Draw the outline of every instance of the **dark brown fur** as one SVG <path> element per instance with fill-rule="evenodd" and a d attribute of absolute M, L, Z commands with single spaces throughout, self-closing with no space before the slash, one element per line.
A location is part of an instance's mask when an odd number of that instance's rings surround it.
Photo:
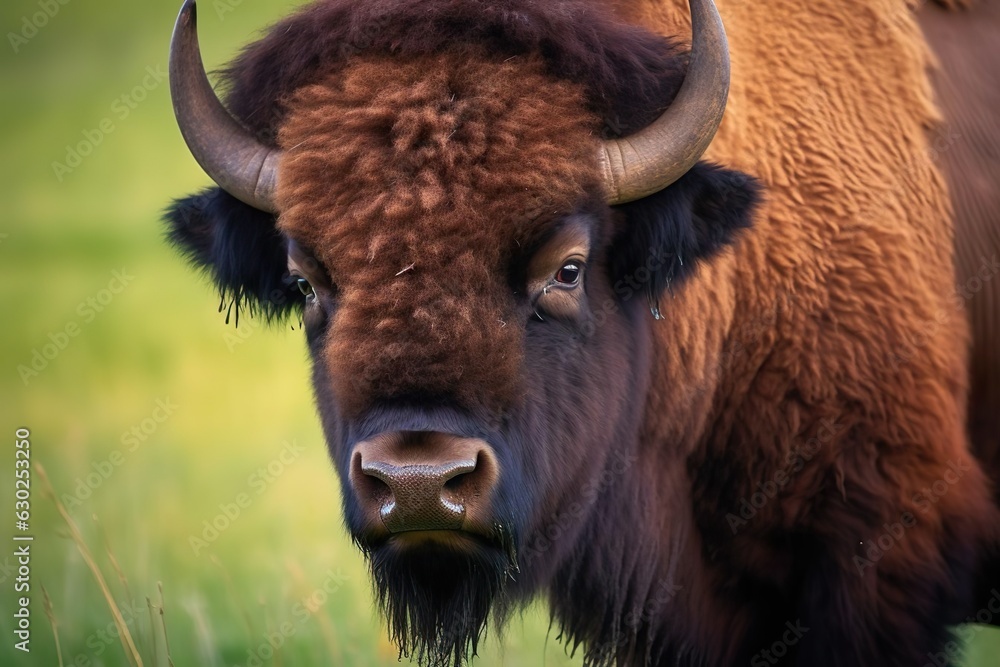
<path fill-rule="evenodd" d="M 448 51 L 461 54 L 467 46 L 474 53 L 484 49 L 501 59 L 513 56 L 541 56 L 551 76 L 584 85 L 589 105 L 607 124 L 608 132 L 624 134 L 644 126 L 673 99 L 683 75 L 685 60 L 665 40 L 637 27 L 613 21 L 605 8 L 582 0 L 559 0 L 544 3 L 519 0 L 455 0 L 428 2 L 424 0 L 335 0 L 312 4 L 272 28 L 266 37 L 252 46 L 227 71 L 230 110 L 263 139 L 274 142 L 291 94 L 359 55 L 390 54 L 401 60 Z"/>

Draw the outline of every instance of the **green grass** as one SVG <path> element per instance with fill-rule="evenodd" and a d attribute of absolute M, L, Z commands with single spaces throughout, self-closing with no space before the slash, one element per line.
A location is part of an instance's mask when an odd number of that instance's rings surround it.
<path fill-rule="evenodd" d="M 165 66 L 169 34 L 180 2 L 72 1 L 67 4 L 15 55 L 6 40 L 0 48 L 0 70 L 7 92 L 0 113 L 4 215 L 0 220 L 0 297 L 5 315 L 0 330 L 0 421 L 11 434 L 18 425 L 31 427 L 34 459 L 43 464 L 94 556 L 147 665 L 167 664 L 158 612 L 150 619 L 147 597 L 159 608 L 161 583 L 171 655 L 176 665 L 239 665 L 285 623 L 288 636 L 269 664 L 388 665 L 398 657 L 374 612 L 364 562 L 343 531 L 338 488 L 312 406 L 304 344 L 300 331 L 266 329 L 246 320 L 237 331 L 224 323 L 214 291 L 162 243 L 159 215 L 168 200 L 208 183 L 185 149 L 173 120 L 165 82 L 121 119 L 114 101 L 144 80 L 147 66 Z M 54 507 L 36 488 L 33 501 L 33 636 L 30 656 L 12 649 L 12 619 L 6 612 L 0 621 L 2 665 L 58 665 L 54 639 L 45 614 L 41 585 L 50 596 L 65 664 L 129 665 L 122 643 L 114 636 L 111 610 Z M 202 2 L 200 19 L 206 62 L 214 68 L 295 3 L 235 3 L 220 17 L 211 2 Z M 490 641 L 479 665 L 572 664 L 554 638 L 547 640 L 547 616 L 537 607 L 513 623 L 502 646 Z M 81 164 L 59 180 L 51 165 L 107 118 L 115 127 Z M 253 500 L 218 538 L 195 554 L 190 539 L 243 492 Z M 17 371 L 71 322 L 80 332 L 26 387 Z M 113 271 L 123 269 L 134 278 L 90 321 L 77 309 L 108 286 Z M 248 479 L 278 456 L 285 441 L 296 441 L 303 453 L 264 486 Z M 0 6 L 1 32 L 20 31 L 22 17 L 38 10 L 36 3 L 19 1 Z M 122 438 L 153 415 L 158 399 L 177 405 L 142 441 Z M 12 579 L 0 572 L 3 610 L 13 609 Z M 9 474 L 0 483 L 4 507 L 13 500 Z M 79 485 L 96 472 L 94 489 Z M 108 549 L 120 565 L 123 581 L 115 571 Z"/>
<path fill-rule="evenodd" d="M 276 631 L 286 629 L 281 647 L 266 665 L 395 665 L 397 656 L 374 612 L 364 562 L 343 531 L 339 493 L 311 401 L 305 348 L 300 331 L 268 330 L 246 320 L 238 331 L 224 324 L 214 292 L 162 243 L 159 212 L 169 199 L 208 183 L 182 144 L 172 118 L 166 85 L 160 84 L 124 119 L 114 113 L 116 98 L 142 82 L 147 66 L 165 66 L 169 35 L 178 1 L 72 0 L 15 54 L 7 42 L 0 47 L 5 100 L 0 107 L 4 215 L 0 220 L 0 298 L 4 315 L 0 333 L 0 421 L 9 439 L 19 425 L 31 428 L 34 460 L 43 465 L 104 577 L 145 665 L 167 665 L 164 624 L 174 665 L 241 666 Z M 12 649 L 12 576 L 1 569 L 0 665 L 59 665 L 53 633 L 46 618 L 41 585 L 50 597 L 65 665 L 129 665 L 107 601 L 65 523 L 36 484 L 33 500 L 32 654 Z M 478 665 L 577 665 L 549 633 L 546 614 L 539 605 L 514 621 L 501 644 L 489 640 Z M 202 2 L 201 27 L 207 63 L 216 68 L 253 34 L 295 3 L 230 3 L 221 18 L 210 2 Z M 59 180 L 51 164 L 107 117 L 116 127 L 79 166 Z M 71 323 L 80 331 L 26 386 L 17 370 Z M 250 500 L 229 527 L 196 552 L 191 539 L 242 493 Z M 36 1 L 15 0 L 0 7 L 2 34 L 20 30 L 23 16 L 39 11 Z M 979 632 L 966 667 L 986 666 L 1000 649 L 996 632 Z M 133 277 L 91 320 L 86 299 L 99 298 L 118 269 Z M 262 485 L 256 471 L 274 461 L 285 443 L 294 441 L 303 451 Z M 8 507 L 14 493 L 9 474 L 0 479 L 2 506 Z M 161 422 L 154 419 L 158 401 L 173 406 Z M 128 434 L 138 427 L 142 440 Z"/>

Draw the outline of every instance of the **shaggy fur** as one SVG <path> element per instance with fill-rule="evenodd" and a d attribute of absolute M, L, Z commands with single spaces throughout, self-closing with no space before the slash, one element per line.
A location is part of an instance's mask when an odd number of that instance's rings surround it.
<path fill-rule="evenodd" d="M 575 363 L 567 359 L 569 346 L 588 333 L 552 323 L 534 322 L 534 327 L 559 328 L 568 344 L 550 350 L 558 334 L 525 331 L 530 308 L 518 271 L 556 224 L 574 214 L 589 217 L 596 246 L 612 246 L 607 261 L 600 252 L 593 257 L 594 274 L 603 263 L 626 291 L 615 295 L 627 302 L 633 295 L 628 279 L 654 304 L 671 279 L 693 274 L 698 260 L 718 252 L 748 220 L 757 193 L 752 179 L 716 167 L 698 166 L 669 192 L 620 210 L 620 228 L 613 227 L 598 193 L 593 135 L 598 122 L 586 109 L 580 87 L 551 79 L 541 58 L 489 59 L 465 51 L 405 60 L 373 56 L 350 63 L 326 81 L 301 89 L 288 103 L 288 115 L 278 138 L 286 151 L 279 185 L 280 229 L 314 251 L 337 287 L 337 305 L 328 324 L 327 340 L 316 352 L 324 379 L 339 414 L 325 410 L 328 434 L 341 432 L 344 417 L 359 419 L 378 405 L 447 405 L 471 411 L 486 409 L 505 425 L 505 485 L 509 494 L 525 496 L 540 468 L 533 441 L 550 442 L 554 450 L 567 452 L 587 441 L 620 442 L 621 436 L 567 438 L 588 411 L 600 410 L 616 425 L 598 389 L 599 367 L 578 341 Z M 488 600 L 495 612 L 535 591 L 544 571 L 530 552 L 519 558 L 517 580 L 484 565 L 477 568 L 483 589 L 473 590 L 461 574 L 454 583 L 432 585 L 436 575 L 411 571 L 422 555 L 383 557 L 375 544 L 372 566 L 381 600 L 401 649 L 435 665 L 471 648 L 489 608 L 472 604 Z M 515 519 L 520 511 L 498 503 L 497 516 L 513 523 L 515 542 L 537 535 L 539 530 Z M 570 404 L 551 403 L 535 415 L 541 382 L 556 386 Z M 441 641 L 439 624 L 457 605 L 467 613 Z M 596 386 L 584 393 L 569 378 L 594 373 Z M 671 258 L 642 276 L 654 249 Z M 332 436 L 335 458 L 351 449 L 343 437 Z M 571 421 L 544 438 L 538 425 Z M 591 294 L 597 304 L 616 301 L 596 286 Z M 560 490 L 560 470 L 551 470 L 548 485 Z M 620 364 L 609 358 L 603 373 L 620 374 Z M 544 500 L 532 509 L 536 514 L 554 505 Z M 592 342 L 612 334 L 604 326 Z M 340 174 L 333 182 L 315 174 Z M 528 367 L 541 376 L 533 384 Z M 546 495 L 543 487 L 527 497 Z"/>
<path fill-rule="evenodd" d="M 617 208 L 626 220 L 623 226 L 627 230 L 611 251 L 612 276 L 618 279 L 616 292 L 625 297 L 635 283 L 639 283 L 655 313 L 659 310 L 661 295 L 694 273 L 695 259 L 711 257 L 731 242 L 735 231 L 749 226 L 750 219 L 746 214 L 759 200 L 756 181 L 743 174 L 700 163 L 668 189 Z M 650 249 L 667 248 L 673 250 L 659 269 L 644 277 L 643 268 L 649 264 Z"/>
<path fill-rule="evenodd" d="M 600 197 L 594 152 L 596 137 L 651 119 L 667 105 L 679 85 L 685 60 L 668 41 L 609 21 L 603 14 L 576 3 L 511 6 L 491 30 L 507 37 L 483 47 L 477 25 L 468 25 L 468 43 L 450 39 L 444 51 L 380 54 L 378 48 L 332 64 L 292 92 L 287 72 L 259 70 L 285 61 L 266 51 L 279 33 L 294 42 L 288 56 L 322 49 L 327 42 L 298 41 L 286 25 L 252 49 L 231 69 L 231 108 L 263 137 L 278 137 L 286 152 L 279 187 L 282 231 L 317 258 L 333 291 L 322 289 L 303 317 L 314 360 L 314 383 L 334 459 L 345 472 L 352 444 L 369 434 L 400 428 L 460 431 L 462 418 L 435 426 L 432 410 L 457 408 L 476 415 L 474 433 L 490 425 L 505 475 L 493 501 L 502 537 L 447 569 L 456 577 L 446 588 L 426 554 L 404 554 L 355 534 L 370 560 L 378 598 L 400 649 L 428 664 L 445 664 L 473 653 L 489 612 L 500 624 L 507 609 L 529 598 L 554 579 L 554 567 L 574 549 L 575 538 L 539 551 L 537 538 L 549 533 L 549 514 L 570 502 L 573 513 L 588 513 L 598 499 L 595 492 L 583 506 L 565 492 L 588 484 L 614 456 L 605 443 L 635 441 L 642 403 L 628 398 L 645 394 L 646 345 L 639 341 L 617 350 L 670 283 L 694 275 L 697 261 L 719 252 L 748 221 L 757 195 L 754 181 L 741 174 L 701 164 L 669 191 L 611 214 Z M 270 281 L 291 282 L 278 257 L 258 257 L 260 276 L 244 275 L 241 240 L 229 236 L 227 221 L 246 214 L 245 206 L 218 192 L 209 197 L 226 210 L 207 209 L 200 197 L 178 202 L 171 211 L 172 237 L 198 264 L 208 268 L 229 298 L 270 293 Z M 596 309 L 582 327 L 537 317 L 525 291 L 525 266 L 554 229 L 570 217 L 589 226 L 593 247 L 587 289 Z M 346 492 L 344 512 L 353 531 L 357 526 L 356 501 Z M 593 442 L 595 455 L 581 459 L 570 452 Z M 270 313 L 303 303 L 298 300 L 268 305 Z M 562 43 L 539 36 L 555 25 Z M 566 537 L 583 529 L 575 515 Z M 206 223 L 205 210 L 218 217 L 218 228 Z M 404 11 L 397 20 L 406 23 L 418 18 Z M 617 605 L 612 614 L 623 615 L 631 606 Z"/>
<path fill-rule="evenodd" d="M 508 610 L 505 589 L 516 568 L 505 549 L 476 548 L 472 550 L 457 550 L 444 546 L 432 545 L 416 554 L 390 548 L 373 551 L 370 555 L 372 577 L 379 607 L 387 620 L 390 638 L 399 648 L 401 655 L 413 656 L 419 664 L 431 667 L 446 667 L 466 663 L 476 652 L 490 613 L 500 626 Z"/>
<path fill-rule="evenodd" d="M 350 411 L 361 410 L 370 399 L 412 398 L 454 400 L 467 409 L 480 405 L 500 409 L 514 397 L 522 360 L 520 327 L 514 321 L 519 296 L 510 290 L 507 268 L 518 249 L 529 247 L 556 216 L 570 213 L 588 190 L 597 189 L 589 128 L 594 124 L 576 87 L 546 78 L 539 59 L 517 58 L 498 66 L 462 53 L 420 57 L 400 62 L 377 56 L 355 61 L 328 80 L 302 89 L 288 104 L 292 110 L 279 138 L 286 150 L 278 189 L 282 231 L 312 247 L 338 287 L 339 302 L 333 325 L 337 333 L 324 353 L 338 396 Z M 469 285 L 477 285 L 477 299 L 468 298 Z M 316 178 L 315 174 L 339 174 L 337 179 Z M 512 200 L 525 209 L 511 211 Z"/>
<path fill-rule="evenodd" d="M 232 314 L 237 327 L 241 311 L 246 310 L 252 315 L 258 313 L 269 321 L 280 318 L 304 303 L 304 297 L 291 280 L 286 268 L 287 260 L 284 240 L 276 228 L 273 216 L 250 207 L 218 188 L 210 188 L 198 194 L 175 202 L 165 214 L 169 221 L 168 240 L 180 249 L 192 263 L 209 271 L 218 287 L 221 295 L 220 311 L 226 310 L 228 322 Z"/>
<path fill-rule="evenodd" d="M 682 439 L 693 446 L 688 460 L 697 525 L 707 541 L 708 571 L 727 579 L 739 571 L 740 586 L 719 585 L 717 613 L 698 622 L 706 639 L 723 627 L 749 627 L 753 617 L 725 610 L 736 590 L 778 589 L 794 601 L 773 615 L 786 621 L 802 618 L 811 630 L 796 647 L 815 664 L 924 664 L 939 649 L 944 621 L 956 619 L 962 601 L 989 592 L 974 590 L 967 575 L 984 540 L 994 539 L 998 518 L 983 471 L 971 454 L 964 431 L 967 326 L 954 298 L 953 245 L 946 191 L 930 148 L 943 135 L 926 76 L 930 57 L 907 3 L 888 0 L 867 3 L 865 10 L 833 0 L 805 4 L 784 0 L 763 4 L 718 0 L 731 42 L 734 86 L 724 122 L 708 157 L 761 176 L 769 190 L 751 235 L 684 291 L 681 311 L 703 313 L 697 325 L 670 317 L 658 333 L 662 354 L 653 386 L 669 388 L 673 377 L 706 377 L 705 389 L 717 398 L 711 407 L 672 398 L 662 389 L 651 395 L 652 441 Z M 685 34 L 688 25 L 682 1 L 635 0 L 622 5 L 629 18 L 668 34 Z M 727 518 L 777 475 L 800 466 L 800 452 L 814 436 L 822 446 L 735 536 Z M 900 540 L 881 538 L 908 510 L 918 521 Z M 952 464 L 966 470 L 957 484 L 942 482 Z M 688 356 L 706 352 L 708 371 L 693 368 Z M 866 657 L 838 655 L 849 644 Z M 729 334 L 717 343 L 712 331 L 726 326 Z M 817 546 L 803 550 L 803 536 Z"/>
<path fill-rule="evenodd" d="M 734 81 L 728 113 L 709 157 L 763 178 L 768 193 L 748 231 L 758 185 L 744 174 L 701 164 L 667 190 L 613 212 L 600 200 L 595 157 L 600 135 L 646 122 L 671 101 L 686 60 L 664 39 L 623 24 L 585 2 L 415 0 L 367 3 L 326 0 L 281 23 L 229 69 L 231 109 L 259 136 L 286 149 L 279 185 L 280 231 L 316 256 L 331 281 L 305 309 L 318 407 L 342 485 L 347 526 L 360 535 L 359 511 L 346 477 L 353 445 L 368 436 L 396 430 L 433 430 L 486 439 L 497 452 L 501 477 L 491 508 L 509 541 L 486 540 L 449 569 L 457 579 L 440 583 L 427 551 L 395 552 L 393 543 L 365 542 L 380 600 L 400 649 L 431 665 L 456 662 L 472 650 L 488 614 L 546 592 L 566 644 L 582 648 L 586 665 L 769 665 L 763 652 L 796 628 L 783 663 L 815 666 L 920 665 L 948 647 L 946 626 L 968 612 L 979 554 L 999 523 L 986 479 L 964 436 L 966 327 L 952 296 L 951 233 L 943 181 L 926 151 L 935 116 L 925 75 L 926 51 L 904 0 L 875 0 L 862 12 L 836 0 L 719 3 L 731 39 Z M 178 203 L 171 215 L 175 239 L 231 293 L 261 295 L 284 274 L 276 250 L 252 251 L 268 234 L 266 222 L 220 194 Z M 588 316 L 578 323 L 535 317 L 523 270 L 554 228 L 569 217 L 586 225 L 592 241 L 584 279 Z M 661 34 L 688 35 L 681 1 L 621 0 L 619 15 Z M 258 276 L 242 270 L 244 242 L 226 222 L 242 215 L 250 218 L 246 246 L 261 263 Z M 441 634 L 451 609 L 464 615 L 454 634 Z"/>
<path fill-rule="evenodd" d="M 501 60 L 515 56 L 540 55 L 548 73 L 556 78 L 585 85 L 589 107 L 605 121 L 608 134 L 625 134 L 646 125 L 674 98 L 687 64 L 670 42 L 637 27 L 611 20 L 606 8 L 581 0 L 557 0 L 550 2 L 528 2 L 524 0 L 369 0 L 329 0 L 312 4 L 273 27 L 265 37 L 244 52 L 227 71 L 230 109 L 265 141 L 274 142 L 291 94 L 359 55 L 391 54 L 401 61 L 446 51 L 461 52 L 464 46 L 487 51 Z"/>

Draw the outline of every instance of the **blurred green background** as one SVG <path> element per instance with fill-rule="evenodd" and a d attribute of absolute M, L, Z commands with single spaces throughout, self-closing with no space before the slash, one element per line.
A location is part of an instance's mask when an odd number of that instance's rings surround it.
<path fill-rule="evenodd" d="M 34 461 L 43 464 L 106 582 L 145 666 L 167 664 L 164 627 L 174 665 L 391 665 L 398 658 L 373 610 L 365 564 L 343 531 L 337 487 L 311 402 L 304 340 L 300 331 L 270 330 L 250 319 L 226 326 L 214 290 L 163 243 L 159 215 L 169 198 L 193 191 L 208 182 L 186 150 L 173 121 L 165 79 L 168 40 L 178 0 L 13 0 L 0 6 L 2 91 L 0 180 L 4 211 L 0 224 L 0 295 L 4 312 L 0 335 L 0 423 L 10 444 L 17 426 L 30 427 Z M 130 665 L 104 595 L 36 474 L 33 501 L 32 653 L 14 651 L 12 550 L 0 550 L 1 665 L 58 665 L 59 659 L 41 588 L 47 591 L 65 665 Z M 202 0 L 199 21 L 208 68 L 219 67 L 257 32 L 297 4 L 289 1 Z M 581 662 L 566 657 L 540 605 L 513 622 L 501 643 L 490 637 L 478 665 L 567 665 Z M 966 667 L 996 665 L 1000 633 L 977 629 Z M 5 471 L 0 482 L 2 508 L 13 503 L 12 476 Z M 5 445 L 3 471 L 12 469 L 13 449 Z M 12 521 L 7 519 L 0 534 L 11 545 Z M 269 636 L 281 647 L 269 652 Z"/>
<path fill-rule="evenodd" d="M 10 443 L 18 426 L 31 428 L 35 461 L 42 463 L 99 564 L 146 665 L 166 664 L 160 621 L 156 615 L 156 660 L 147 597 L 159 607 L 161 582 L 171 656 L 175 665 L 245 665 L 274 631 L 288 636 L 267 664 L 391 665 L 397 657 L 374 610 L 364 562 L 343 531 L 338 488 L 312 404 L 303 334 L 285 327 L 274 331 L 242 317 L 239 328 L 224 323 L 213 288 L 163 243 L 159 214 L 170 198 L 191 192 L 210 182 L 190 157 L 173 120 L 166 81 L 149 74 L 166 70 L 169 37 L 180 1 L 69 0 L 24 43 L 11 41 L 42 8 L 35 0 L 0 5 L 2 79 L 0 180 L 4 210 L 0 223 L 0 294 L 4 313 L 0 330 L 0 422 Z M 11 549 L 0 550 L 0 588 L 4 611 L 0 626 L 0 665 L 58 665 L 40 585 L 44 585 L 52 602 L 65 665 L 129 665 L 107 604 L 51 501 L 42 496 L 37 476 L 33 502 L 33 637 L 30 657 L 13 649 Z M 218 68 L 267 25 L 291 10 L 295 2 L 202 1 L 199 14 L 206 65 Z M 540 607 L 513 622 L 502 645 L 489 641 L 479 665 L 571 665 Z M 79 329 L 37 375 L 21 376 L 17 369 L 75 324 Z M 249 499 L 235 520 L 197 552 L 191 541 L 229 505 Z M 8 471 L 0 482 L 4 544 L 11 544 L 13 488 Z M 82 142 L 93 147 L 78 163 L 66 150 Z M 6 447 L 2 471 L 13 468 L 13 448 Z M 109 547 L 127 580 L 126 587 L 107 552 Z M 125 289 L 113 281 L 116 271 L 125 274 Z"/>

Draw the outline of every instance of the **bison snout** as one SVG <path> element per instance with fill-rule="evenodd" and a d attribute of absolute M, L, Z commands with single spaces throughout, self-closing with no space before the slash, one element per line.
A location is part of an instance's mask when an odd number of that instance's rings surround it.
<path fill-rule="evenodd" d="M 427 530 L 467 530 L 478 533 L 478 526 L 488 525 L 489 500 L 499 474 L 494 451 L 485 441 L 434 432 L 397 432 L 381 435 L 359 443 L 354 450 L 351 463 L 350 480 L 356 498 L 369 522 L 380 521 L 390 533 Z"/>

